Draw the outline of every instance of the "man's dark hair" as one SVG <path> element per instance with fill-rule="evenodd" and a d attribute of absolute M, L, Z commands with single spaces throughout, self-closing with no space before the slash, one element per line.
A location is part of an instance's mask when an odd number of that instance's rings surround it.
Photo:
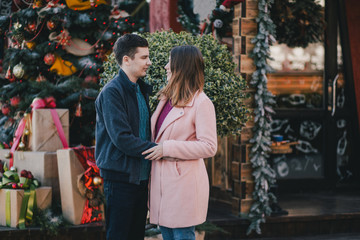
<path fill-rule="evenodd" d="M 121 37 L 115 42 L 113 50 L 115 55 L 115 58 L 117 62 L 121 67 L 122 63 L 122 60 L 124 56 L 128 56 L 132 59 L 133 59 L 136 53 L 136 48 L 139 47 L 148 47 L 148 43 L 147 40 L 140 36 L 135 34 L 126 34 Z"/>

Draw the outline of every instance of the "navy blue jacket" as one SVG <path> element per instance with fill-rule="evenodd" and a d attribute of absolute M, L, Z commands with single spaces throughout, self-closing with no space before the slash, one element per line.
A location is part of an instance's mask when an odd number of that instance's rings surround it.
<path fill-rule="evenodd" d="M 139 184 L 141 160 L 141 152 L 156 145 L 155 143 L 141 140 L 139 136 L 139 113 L 136 92 L 136 86 L 129 79 L 123 70 L 120 70 L 118 75 L 108 83 L 107 83 L 98 96 L 95 103 L 96 109 L 96 128 L 95 133 L 96 141 L 95 156 L 97 165 L 100 169 L 100 174 L 105 180 L 129 182 L 130 183 Z M 149 112 L 150 113 L 148 101 L 151 93 L 152 87 L 140 79 L 137 81 L 146 101 Z"/>

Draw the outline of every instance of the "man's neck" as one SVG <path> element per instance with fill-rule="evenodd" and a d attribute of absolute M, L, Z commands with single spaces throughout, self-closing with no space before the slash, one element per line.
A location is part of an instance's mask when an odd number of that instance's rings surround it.
<path fill-rule="evenodd" d="M 131 75 L 126 69 L 122 69 L 127 76 L 131 82 L 136 83 L 137 83 L 138 79 L 138 78 Z"/>

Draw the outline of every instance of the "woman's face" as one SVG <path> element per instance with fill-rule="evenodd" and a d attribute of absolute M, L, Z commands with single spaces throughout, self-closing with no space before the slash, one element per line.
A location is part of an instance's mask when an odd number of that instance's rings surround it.
<path fill-rule="evenodd" d="M 171 72 L 170 64 L 171 60 L 169 56 L 169 60 L 165 67 L 167 76 L 167 81 L 169 81 L 171 77 L 172 73 Z"/>

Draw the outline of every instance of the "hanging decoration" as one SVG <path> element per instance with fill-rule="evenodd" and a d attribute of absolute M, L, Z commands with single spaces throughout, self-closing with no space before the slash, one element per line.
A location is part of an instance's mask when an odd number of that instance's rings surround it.
<path fill-rule="evenodd" d="M 56 72 L 57 75 L 64 76 L 69 76 L 73 74 L 77 71 L 76 67 L 69 61 L 63 60 L 60 55 L 55 55 L 55 60 L 54 64 L 50 67 L 50 71 Z"/>
<path fill-rule="evenodd" d="M 54 21 L 50 20 L 48 21 L 47 21 L 46 25 L 49 30 L 51 31 L 55 29 L 56 27 L 56 23 Z"/>
<path fill-rule="evenodd" d="M 314 0 L 276 0 L 274 3 L 273 9 L 271 13 L 271 18 L 276 26 L 277 41 L 280 43 L 284 43 L 290 47 L 301 47 L 306 48 L 311 43 L 316 43 L 323 40 L 325 27 L 323 7 Z"/>
<path fill-rule="evenodd" d="M 269 46 L 276 41 L 274 37 L 275 33 L 275 26 L 270 17 L 270 9 L 274 0 L 258 0 L 258 6 L 259 12 L 256 21 L 258 24 L 258 32 L 252 41 L 254 48 L 250 55 L 253 60 L 257 70 L 252 75 L 250 85 L 256 89 L 255 96 L 254 120 L 255 124 L 253 130 L 254 136 L 250 141 L 253 145 L 251 149 L 250 160 L 252 165 L 255 184 L 253 195 L 254 202 L 251 207 L 248 215 L 250 223 L 247 233 L 248 234 L 255 230 L 257 234 L 261 234 L 260 224 L 265 222 L 265 216 L 269 216 L 271 212 L 270 204 L 276 201 L 275 195 L 269 191 L 269 186 L 275 182 L 276 174 L 269 164 L 269 154 L 271 147 L 270 125 L 273 112 L 272 106 L 275 104 L 274 96 L 268 91 L 266 74 L 272 70 L 267 63 L 267 59 L 270 59 Z"/>

